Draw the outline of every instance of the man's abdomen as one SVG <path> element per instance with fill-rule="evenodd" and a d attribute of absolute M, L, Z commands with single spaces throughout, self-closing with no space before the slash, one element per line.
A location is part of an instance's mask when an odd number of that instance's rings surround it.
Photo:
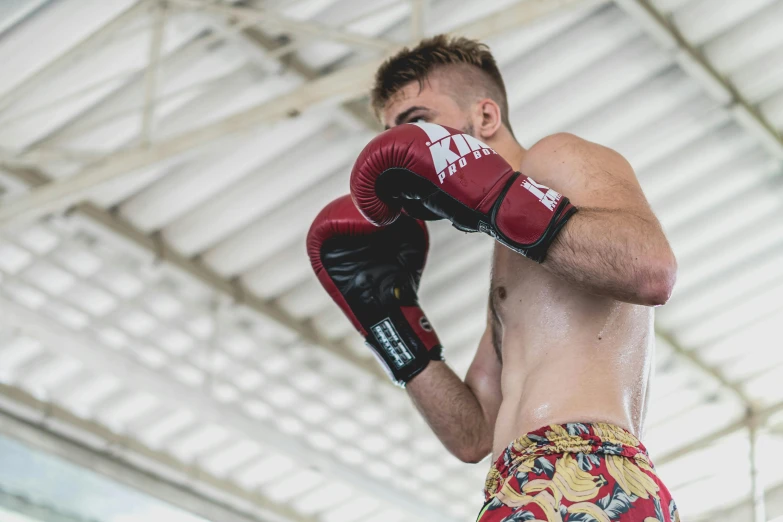
<path fill-rule="evenodd" d="M 590 364 L 580 368 L 573 368 L 581 362 L 577 360 L 569 362 L 567 369 L 560 365 L 542 365 L 531 374 L 504 366 L 504 375 L 507 371 L 525 376 L 520 387 L 506 385 L 503 391 L 504 398 L 497 417 L 493 444 L 493 455 L 498 455 L 513 440 L 524 434 L 548 425 L 578 422 L 590 423 L 599 422 L 612 424 L 625 429 L 637 436 L 641 433 L 643 401 L 647 378 L 640 372 L 633 372 L 636 382 L 630 382 L 622 376 L 615 380 L 605 372 L 598 373 Z"/>
<path fill-rule="evenodd" d="M 624 428 L 637 435 L 641 433 L 646 395 L 652 364 L 654 342 L 652 309 L 618 302 L 559 288 L 546 299 L 547 292 L 540 292 L 538 301 L 517 300 L 520 305 L 516 311 L 505 310 L 516 314 L 515 320 L 504 320 L 502 340 L 503 371 L 501 384 L 504 399 L 497 420 L 494 444 L 495 453 L 520 435 L 546 425 L 573 422 L 607 422 Z"/>

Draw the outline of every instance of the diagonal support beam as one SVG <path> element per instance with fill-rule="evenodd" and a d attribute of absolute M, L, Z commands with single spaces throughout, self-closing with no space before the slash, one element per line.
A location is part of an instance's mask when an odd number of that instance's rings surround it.
<path fill-rule="evenodd" d="M 758 138 L 770 152 L 778 158 L 783 160 L 783 137 L 756 107 L 722 74 L 715 67 L 679 30 L 674 23 L 660 11 L 648 0 L 616 0 L 616 3 L 635 19 L 666 49 L 676 49 L 675 58 L 684 70 L 703 85 L 706 91 L 718 98 L 727 99 L 726 108 L 738 123 L 749 132 Z"/>
<path fill-rule="evenodd" d="M 661 456 L 655 459 L 656 465 L 662 465 L 673 461 L 690 453 L 704 449 L 713 443 L 725 437 L 732 435 L 738 431 L 747 430 L 749 425 L 749 416 L 747 415 L 730 423 L 719 430 L 701 437 L 682 447 Z M 756 422 L 760 425 L 766 424 L 769 418 L 779 413 L 783 412 L 783 401 L 761 409 L 754 412 Z"/>
<path fill-rule="evenodd" d="M 608 3 L 610 0 L 523 0 L 501 10 L 497 13 L 457 27 L 449 31 L 449 33 L 481 40 L 527 25 L 532 21 L 552 15 L 556 13 L 576 8 L 596 7 Z"/>
<path fill-rule="evenodd" d="M 673 350 L 679 357 L 688 361 L 699 370 L 716 382 L 723 388 L 731 392 L 734 397 L 738 399 L 747 410 L 751 410 L 755 409 L 755 403 L 747 394 L 740 384 L 731 381 L 715 368 L 708 364 L 695 353 L 682 347 L 671 334 L 658 327 L 655 330 L 656 335 L 664 340 Z"/>
<path fill-rule="evenodd" d="M 279 49 L 284 49 L 288 45 L 277 45 L 275 41 L 257 28 L 252 27 L 241 30 L 241 36 L 257 48 L 261 58 L 268 58 L 274 55 Z M 378 132 L 383 130 L 381 125 L 369 111 L 369 104 L 363 99 L 346 101 L 340 108 L 365 125 L 368 129 Z M 319 73 L 294 55 L 278 59 L 286 67 L 295 72 L 307 81 L 314 81 L 319 77 Z"/>
<path fill-rule="evenodd" d="M 400 44 L 380 38 L 369 37 L 323 24 L 294 20 L 268 9 L 234 6 L 223 3 L 218 3 L 202 0 L 169 0 L 173 3 L 186 8 L 204 10 L 230 18 L 234 18 L 246 23 L 271 25 L 296 34 L 344 43 L 352 46 L 387 51 L 394 49 Z"/>

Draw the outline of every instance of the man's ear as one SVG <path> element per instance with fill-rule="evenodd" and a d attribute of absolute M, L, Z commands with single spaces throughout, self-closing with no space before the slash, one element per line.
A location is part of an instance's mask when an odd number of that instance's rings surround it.
<path fill-rule="evenodd" d="M 478 136 L 477 137 L 485 141 L 491 139 L 498 131 L 502 125 L 501 109 L 496 102 L 489 98 L 481 99 L 477 104 L 476 123 L 475 127 Z"/>

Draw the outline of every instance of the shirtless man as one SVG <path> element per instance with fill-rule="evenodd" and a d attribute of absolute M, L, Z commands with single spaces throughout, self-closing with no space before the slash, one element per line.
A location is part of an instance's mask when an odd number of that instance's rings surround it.
<path fill-rule="evenodd" d="M 393 56 L 378 70 L 371 101 L 387 131 L 375 138 L 361 154 L 351 176 L 351 196 L 362 215 L 375 225 L 365 223 L 346 197 L 332 204 L 316 219 L 308 239 L 309 254 L 320 279 L 400 385 L 404 387 L 443 445 L 464 462 L 478 462 L 491 452 L 495 460 L 485 484 L 485 502 L 479 522 L 528 520 L 673 522 L 679 520 L 674 502 L 657 475 L 641 442 L 654 354 L 653 307 L 668 301 L 676 276 L 675 258 L 628 162 L 615 151 L 568 134 L 552 134 L 526 150 L 515 140 L 509 121 L 505 87 L 495 62 L 486 46 L 467 39 L 438 36 Z M 442 361 L 440 344 L 415 299 L 426 255 L 427 237 L 423 223 L 415 219 L 449 219 L 458 230 L 487 233 L 498 241 L 494 253 L 487 327 L 464 382 Z"/>

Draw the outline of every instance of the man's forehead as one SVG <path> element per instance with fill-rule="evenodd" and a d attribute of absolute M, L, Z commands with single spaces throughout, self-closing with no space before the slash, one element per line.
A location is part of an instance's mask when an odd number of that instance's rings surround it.
<path fill-rule="evenodd" d="M 391 117 L 392 120 L 399 112 L 405 110 L 408 106 L 413 105 L 423 89 L 420 89 L 418 82 L 412 82 L 399 89 L 389 98 L 384 107 L 384 114 Z"/>
<path fill-rule="evenodd" d="M 429 80 L 425 80 L 422 84 L 416 81 L 412 81 L 396 91 L 389 99 L 385 105 L 383 112 L 385 125 L 392 126 L 396 117 L 403 112 L 414 106 L 428 107 L 437 93 L 436 88 Z"/>

